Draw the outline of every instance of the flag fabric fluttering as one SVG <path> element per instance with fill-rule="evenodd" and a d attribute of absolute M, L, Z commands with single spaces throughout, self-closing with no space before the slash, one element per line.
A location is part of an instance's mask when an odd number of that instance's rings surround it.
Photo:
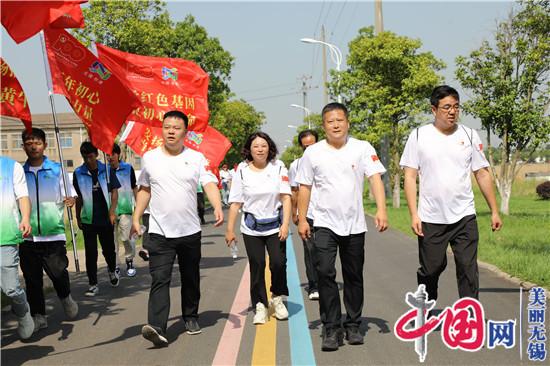
<path fill-rule="evenodd" d="M 108 68 L 121 78 L 127 85 L 140 99 L 142 106 L 136 110 L 128 117 L 128 121 L 140 122 L 152 126 L 161 126 L 164 113 L 171 110 L 178 110 L 184 112 L 189 117 L 189 130 L 196 131 L 202 131 L 206 129 L 209 117 L 208 106 L 208 87 L 209 77 L 207 73 L 194 62 L 182 59 L 136 55 L 120 51 L 100 44 L 96 44 L 98 59 Z"/>
<path fill-rule="evenodd" d="M 114 141 L 122 126 L 134 109 L 138 108 L 142 105 L 132 91 L 107 67 L 94 56 L 86 47 L 64 30 L 48 28 L 44 32 L 46 72 L 49 86 L 51 92 L 64 95 L 87 129 L 91 142 L 98 148 L 107 153 L 111 153 Z"/>
<path fill-rule="evenodd" d="M 18 80 L 8 64 L 6 63 L 4 59 L 0 57 L 1 63 L 0 69 L 1 75 L 1 82 L 0 115 L 1 115 L 14 117 L 20 119 L 23 123 L 28 132 L 32 129 L 32 120 L 30 111 L 25 94 Z"/>
<path fill-rule="evenodd" d="M 33 36 L 42 30 L 49 27 L 56 28 L 84 28 L 84 17 L 80 5 L 88 0 L 66 1 L 36 1 L 28 0 L 26 1 L 1 1 L 0 5 L 1 9 L 1 22 L 12 39 L 18 44 Z"/>

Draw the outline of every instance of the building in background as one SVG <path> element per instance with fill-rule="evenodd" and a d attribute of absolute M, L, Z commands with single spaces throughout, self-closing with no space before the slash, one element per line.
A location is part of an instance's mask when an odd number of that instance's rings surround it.
<path fill-rule="evenodd" d="M 72 172 L 77 167 L 82 164 L 82 160 L 79 149 L 82 142 L 88 139 L 87 131 L 78 117 L 73 113 L 62 113 L 57 115 L 60 132 L 60 140 L 66 167 L 68 172 Z M 24 126 L 20 120 L 12 117 L 0 116 L 0 154 L 6 156 L 10 157 L 19 162 L 24 163 L 27 157 L 21 146 L 21 136 Z M 54 133 L 54 126 L 51 114 L 32 114 L 33 127 L 44 129 L 46 134 L 48 147 L 44 153 L 52 160 L 59 161 L 57 146 Z M 135 155 L 131 149 L 121 146 L 122 150 L 123 160 L 127 161 L 136 169 L 140 169 L 141 161 L 140 157 Z M 103 156 L 101 153 L 99 159 L 103 160 Z"/>

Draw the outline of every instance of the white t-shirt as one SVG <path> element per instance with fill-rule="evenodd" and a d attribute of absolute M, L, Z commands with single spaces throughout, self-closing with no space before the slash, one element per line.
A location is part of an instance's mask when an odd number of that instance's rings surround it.
<path fill-rule="evenodd" d="M 248 228 L 245 224 L 244 211 L 253 214 L 255 218 L 260 219 L 272 218 L 278 216 L 278 210 L 282 205 L 280 197 L 281 194 L 291 194 L 290 186 L 288 180 L 288 172 L 282 161 L 278 160 L 269 163 L 262 171 L 255 171 L 251 169 L 249 165 L 245 163 L 241 163 L 233 177 L 229 198 L 229 202 L 242 203 L 241 233 L 256 236 L 267 236 L 279 232 L 279 228 L 263 232 L 259 232 Z"/>
<path fill-rule="evenodd" d="M 55 234 L 57 235 L 43 236 L 34 236 L 30 235 L 24 240 L 29 241 L 40 242 L 63 241 L 67 240 L 65 234 Z M 76 197 L 77 195 L 76 191 L 73 185 L 71 183 L 68 187 L 69 189 L 70 197 Z M 61 193 L 61 197 L 65 197 L 65 187 L 63 183 L 63 179 L 60 179 L 59 188 Z M 42 169 L 42 165 L 38 166 L 29 166 L 29 170 L 36 175 L 38 170 Z M 68 175 L 65 175 L 67 182 L 70 182 Z"/>
<path fill-rule="evenodd" d="M 483 145 L 476 131 L 459 125 L 453 134 L 447 136 L 441 132 L 431 123 L 414 130 L 409 136 L 400 163 L 401 167 L 410 167 L 418 170 L 419 178 L 419 196 L 418 215 L 423 222 L 441 224 L 454 224 L 467 215 L 475 214 L 474 196 L 472 190 L 470 172 L 490 166 L 483 152 Z"/>
<path fill-rule="evenodd" d="M 197 187 L 199 182 L 204 186 L 209 183 L 217 184 L 217 177 L 207 169 L 208 163 L 203 154 L 194 150 L 186 148 L 176 157 L 163 152 L 162 146 L 146 153 L 143 157 L 142 171 L 136 184 L 151 188 L 151 199 L 149 205 L 150 212 L 149 227 L 149 232 L 161 235 L 167 238 L 176 238 L 191 235 L 201 231 L 197 208 Z"/>
<path fill-rule="evenodd" d="M 21 164 L 15 161 L 13 171 L 13 179 L 14 193 L 17 201 L 18 200 L 23 197 L 28 197 L 29 195 L 24 170 Z"/>
<path fill-rule="evenodd" d="M 301 157 L 292 162 L 289 168 L 289 181 L 291 188 L 298 188 L 299 184 L 295 181 L 300 164 Z M 313 220 L 314 203 L 317 197 L 317 193 L 316 188 L 312 187 L 310 198 L 310 201 L 308 207 L 308 211 L 306 215 L 309 219 Z"/>
<path fill-rule="evenodd" d="M 223 170 L 223 169 L 219 171 L 219 174 L 222 181 L 223 182 L 227 183 L 230 179 L 230 174 L 229 170 Z"/>
<path fill-rule="evenodd" d="M 339 149 L 336 149 L 323 140 L 307 148 L 301 160 L 296 180 L 300 184 L 310 185 L 317 190 L 317 195 L 313 213 L 314 226 L 328 228 L 336 234 L 342 236 L 363 233 L 367 230 L 363 205 L 363 198 L 364 176 L 370 177 L 375 174 L 384 174 L 386 170 L 379 160 L 376 151 L 369 142 L 349 137 L 347 143 Z"/>

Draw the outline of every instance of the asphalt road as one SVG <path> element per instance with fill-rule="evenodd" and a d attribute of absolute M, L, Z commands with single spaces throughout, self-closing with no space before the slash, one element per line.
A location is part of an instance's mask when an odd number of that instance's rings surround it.
<path fill-rule="evenodd" d="M 169 347 L 157 349 L 141 337 L 141 327 L 146 323 L 148 294 L 150 280 L 146 263 L 137 258 L 138 274 L 135 278 L 123 277 L 119 288 L 110 288 L 104 264 L 99 270 L 100 294 L 94 298 L 83 297 L 88 283 L 85 273 L 71 274 L 73 296 L 80 304 L 79 317 L 73 321 L 64 321 L 61 305 L 53 292 L 48 293 L 47 308 L 49 327 L 34 334 L 29 340 L 21 341 L 17 338 L 15 317 L 10 313 L 2 313 L 1 328 L 1 365 L 211 365 L 215 359 L 218 364 L 256 364 L 385 365 L 399 365 L 420 364 L 412 343 L 399 341 L 394 334 L 394 323 L 410 307 L 404 302 L 406 291 L 416 291 L 417 248 L 414 240 L 394 230 L 383 233 L 369 232 L 366 239 L 365 300 L 361 330 L 366 333 L 365 344 L 360 346 L 345 345 L 335 352 L 321 352 L 321 328 L 317 302 L 308 300 L 304 288 L 306 282 L 301 241 L 293 228 L 294 258 L 289 254 L 289 286 L 291 294 L 287 302 L 291 316 L 287 322 L 273 319 L 266 325 L 256 327 L 252 323 L 252 313 L 248 310 L 248 288 L 239 286 L 246 275 L 247 259 L 241 242 L 239 258 L 234 261 L 223 241 L 224 228 L 215 228 L 210 224 L 203 227 L 203 245 L 201 267 L 201 301 L 199 322 L 203 331 L 201 335 L 187 336 L 181 316 L 178 269 L 174 267 L 171 289 L 171 310 L 168 331 Z M 523 361 L 520 360 L 519 338 L 520 328 L 516 330 L 516 346 L 511 349 L 483 347 L 478 353 L 448 349 L 442 342 L 440 328 L 428 336 L 428 352 L 425 363 L 429 365 L 515 365 L 529 362 L 525 353 L 527 343 L 525 318 L 528 293 L 523 292 Z M 491 272 L 480 269 L 481 290 L 480 299 L 484 307 L 486 319 L 497 320 L 519 319 L 519 287 Z M 449 256 L 449 266 L 440 281 L 440 298 L 436 307 L 440 309 L 453 304 L 457 297 L 453 258 Z M 375 227 L 369 219 L 369 227 Z M 84 263 L 83 254 L 79 260 Z"/>

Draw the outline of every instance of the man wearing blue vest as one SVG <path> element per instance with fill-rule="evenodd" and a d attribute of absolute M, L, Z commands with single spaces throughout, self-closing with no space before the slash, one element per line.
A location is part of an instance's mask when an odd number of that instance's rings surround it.
<path fill-rule="evenodd" d="M 48 275 L 62 304 L 67 318 L 74 319 L 78 313 L 78 306 L 71 296 L 69 276 L 67 269 L 68 265 L 64 219 L 64 206 L 70 207 L 74 205 L 76 194 L 73 189 L 69 197 L 65 196 L 65 187 L 60 164 L 50 160 L 44 155 L 44 151 L 47 147 L 46 136 L 43 130 L 33 127 L 31 133 L 24 130 L 22 134 L 23 148 L 28 158 L 23 167 L 31 202 L 31 222 L 32 232 L 19 247 L 20 262 L 26 284 L 27 296 L 35 326 L 35 331 L 47 327 L 46 309 L 43 291 L 43 270 Z M 68 176 L 64 179 L 68 182 Z"/>
<path fill-rule="evenodd" d="M 116 220 L 116 209 L 120 184 L 114 171 L 98 160 L 98 149 L 90 142 L 86 141 L 81 144 L 80 152 L 85 162 L 74 171 L 73 185 L 78 195 L 76 202 L 76 216 L 79 228 L 83 231 L 85 245 L 86 269 L 89 281 L 89 288 L 85 295 L 91 297 L 96 296 L 99 291 L 97 276 L 97 240 L 98 236 L 102 249 L 102 253 L 108 265 L 110 284 L 114 287 L 118 287 L 120 275 L 116 270 L 116 256 L 114 242 L 114 224 Z"/>
<path fill-rule="evenodd" d="M 22 238 L 30 234 L 31 230 L 30 219 L 31 206 L 28 191 L 22 166 L 8 157 L 0 156 L 0 241 L 0 283 L 2 292 L 12 300 L 12 310 L 18 320 L 18 327 L 17 332 L 21 339 L 28 339 L 34 331 L 34 324 L 24 290 L 20 286 L 18 269 L 19 259 L 18 244 L 22 243 Z"/>
<path fill-rule="evenodd" d="M 117 220 L 115 223 L 115 241 L 117 260 L 118 258 L 118 249 L 122 240 L 125 250 L 126 273 L 130 277 L 136 276 L 136 269 L 134 268 L 133 261 L 135 254 L 136 244 L 134 239 L 130 237 L 130 231 L 132 222 L 132 218 L 137 190 L 135 172 L 132 166 L 125 162 L 120 160 L 121 148 L 116 142 L 113 146 L 112 154 L 108 156 L 111 169 L 115 171 L 121 186 L 118 190 L 118 201 L 116 210 Z"/>

